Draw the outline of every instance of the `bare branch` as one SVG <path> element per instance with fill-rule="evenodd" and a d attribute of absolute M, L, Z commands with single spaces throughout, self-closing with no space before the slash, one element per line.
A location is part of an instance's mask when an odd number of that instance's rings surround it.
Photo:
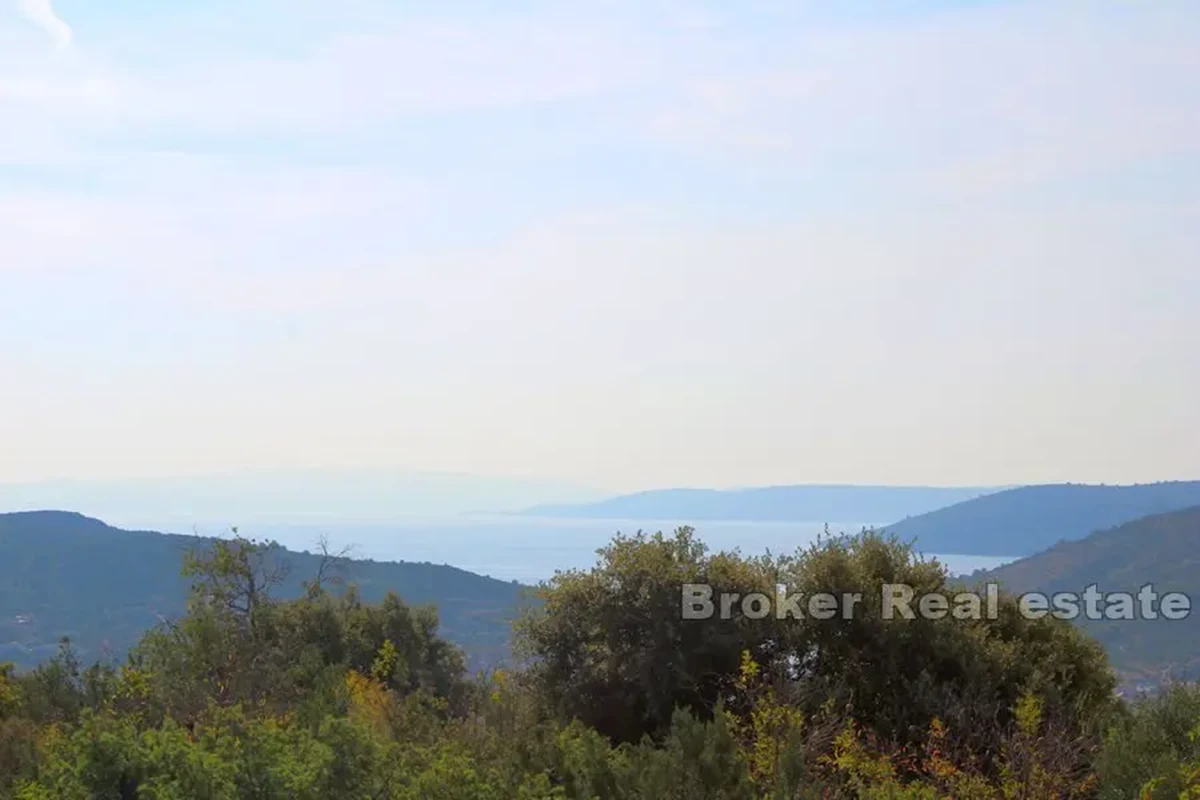
<path fill-rule="evenodd" d="M 314 583 L 315 588 L 320 589 L 324 587 L 326 583 L 336 586 L 344 585 L 346 574 L 349 569 L 349 562 L 353 547 L 349 545 L 343 547 L 335 553 L 331 551 L 328 535 L 323 533 L 318 537 L 317 544 L 321 557 Z"/>

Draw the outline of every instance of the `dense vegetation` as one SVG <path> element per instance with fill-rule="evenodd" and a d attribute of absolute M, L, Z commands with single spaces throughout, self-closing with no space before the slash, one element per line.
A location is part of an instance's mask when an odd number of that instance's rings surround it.
<path fill-rule="evenodd" d="M 997 556 L 1028 556 L 1061 542 L 1080 539 L 1096 531 L 1111 528 L 1142 517 L 1200 505 L 1200 481 L 1181 481 L 1125 486 L 1068 484 L 1029 486 L 986 495 L 888 525 L 885 530 L 915 544 L 923 553 L 966 554 Z"/>
<path fill-rule="evenodd" d="M 182 557 L 194 547 L 211 545 L 212 539 L 116 529 L 94 519 L 66 512 L 27 512 L 0 515 L 0 659 L 29 668 L 55 654 L 60 637 L 69 636 L 81 655 L 91 661 L 107 652 L 121 658 L 160 619 L 175 619 L 185 611 L 190 584 L 178 573 Z M 337 577 L 355 583 L 365 601 L 378 602 L 391 588 L 400 588 L 407 603 L 438 605 L 444 635 L 464 648 L 469 664 L 477 666 L 501 661 L 510 650 L 511 622 L 518 612 L 525 587 L 441 565 L 339 560 Z M 281 551 L 292 568 L 275 590 L 280 597 L 297 598 L 304 594 L 303 579 L 316 573 L 322 555 Z"/>
<path fill-rule="evenodd" d="M 1035 591 L 1050 594 L 1061 591 L 1080 592 L 1094 582 L 1102 592 L 1117 591 L 1136 593 L 1143 585 L 1151 584 L 1158 593 L 1181 592 L 1200 599 L 1200 505 L 1189 509 L 1151 516 L 1093 534 L 1081 540 L 1062 543 L 1042 553 L 989 572 L 976 573 L 972 580 L 996 581 L 1014 593 Z M 1133 681 L 1156 682 L 1163 676 L 1194 679 L 1200 677 L 1200 615 L 1193 614 L 1182 620 L 1079 620 L 1079 624 L 1104 645 L 1114 666 Z"/>
<path fill-rule="evenodd" d="M 941 591 L 949 587 L 945 569 L 874 533 L 822 542 L 793 557 L 756 558 L 706 551 L 688 528 L 671 535 L 617 537 L 590 571 L 559 574 L 517 626 L 523 661 L 518 669 L 469 678 L 460 652 L 438 636 L 433 612 L 411 608 L 393 594 L 367 604 L 354 588 L 329 585 L 334 560 L 322 559 L 298 598 L 276 597 L 284 566 L 278 550 L 241 539 L 208 542 L 184 561 L 191 592 L 186 615 L 147 634 L 124 663 L 82 667 L 68 643 L 57 657 L 27 673 L 0 667 L 0 798 L 204 800 L 221 798 L 628 799 L 939 798 L 1200 797 L 1200 695 L 1184 688 L 1130 708 L 1117 701 L 1103 651 L 1075 627 L 1052 619 L 1026 620 L 1006 595 L 998 619 L 883 619 L 876 599 L 885 581 Z M 795 593 L 863 591 L 863 607 L 852 619 L 683 620 L 680 610 L 680 584 L 705 583 L 745 592 L 782 584 Z"/>

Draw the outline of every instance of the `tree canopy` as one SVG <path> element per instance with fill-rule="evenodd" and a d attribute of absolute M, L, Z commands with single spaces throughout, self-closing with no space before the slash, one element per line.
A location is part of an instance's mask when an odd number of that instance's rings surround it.
<path fill-rule="evenodd" d="M 590 570 L 561 573 L 541 587 L 543 601 L 516 626 L 521 658 L 514 670 L 468 675 L 461 651 L 440 637 L 434 610 L 410 607 L 394 592 L 371 604 L 320 567 L 305 579 L 302 596 L 282 598 L 275 591 L 287 579 L 277 547 L 240 538 L 210 543 L 184 560 L 191 591 L 185 616 L 150 631 L 122 663 L 83 665 L 69 642 L 50 660 L 27 673 L 0 666 L 0 799 L 229 800 L 236 798 L 392 798 L 406 800 L 600 800 L 847 798 L 1109 798 L 1144 791 L 1156 799 L 1200 790 L 1197 742 L 1200 705 L 1184 688 L 1157 706 L 1120 704 L 1101 648 L 1068 622 L 1025 619 L 1004 594 L 995 619 L 886 619 L 879 600 L 882 585 L 902 582 L 922 591 L 956 591 L 943 566 L 878 533 L 826 539 L 792 555 L 753 557 L 708 551 L 688 527 L 673 533 L 616 537 Z M 686 619 L 680 604 L 684 584 L 705 584 L 730 593 L 861 593 L 858 614 Z"/>

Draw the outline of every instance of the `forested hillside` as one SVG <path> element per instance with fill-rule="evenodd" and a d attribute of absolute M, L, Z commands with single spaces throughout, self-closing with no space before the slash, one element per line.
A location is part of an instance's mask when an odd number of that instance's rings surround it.
<path fill-rule="evenodd" d="M 990 494 L 887 525 L 885 530 L 905 540 L 914 540 L 918 549 L 925 553 L 947 553 L 992 556 L 1028 556 L 1061 542 L 1080 539 L 1095 531 L 1105 529 L 1149 515 L 1177 510 L 1200 504 L 1200 480 L 1124 486 L 1069 484 L 1028 486 Z"/>
<path fill-rule="evenodd" d="M 0 659 L 30 666 L 53 655 L 62 636 L 69 636 L 83 656 L 90 659 L 109 654 L 119 658 L 152 626 L 184 613 L 189 584 L 180 574 L 181 559 L 191 548 L 210 545 L 212 540 L 199 537 L 114 529 L 95 519 L 65 512 L 27 512 L 0 515 Z M 465 649 L 472 666 L 501 662 L 509 651 L 510 627 L 526 588 L 443 565 L 363 561 L 340 558 L 327 565 L 334 577 L 355 582 L 364 600 L 375 603 L 392 590 L 414 605 L 435 604 L 441 617 L 443 635 Z M 276 549 L 289 570 L 278 590 L 281 597 L 300 597 L 304 584 L 321 570 L 322 555 Z"/>
<path fill-rule="evenodd" d="M 32 672 L 0 666 L 0 798 L 29 800 L 324 800 L 331 798 L 415 800 L 769 800 L 833 798 L 939 800 L 1178 798 L 1200 789 L 1200 695 L 1186 687 L 1129 707 L 1117 700 L 1102 649 L 1067 622 L 1025 619 L 1006 595 L 998 618 L 886 620 L 876 600 L 884 583 L 904 583 L 925 592 L 955 591 L 943 569 L 874 534 L 824 541 L 794 558 L 749 559 L 708 551 L 687 528 L 673 534 L 616 539 L 591 571 L 558 574 L 517 627 L 522 666 L 470 681 L 458 650 L 438 636 L 436 614 L 413 610 L 393 594 L 368 604 L 353 590 L 311 579 L 297 599 L 278 599 L 274 553 L 244 540 L 215 541 L 183 562 L 192 589 L 185 617 L 150 632 L 121 666 L 85 666 L 69 648 Z M 782 584 L 791 591 L 864 592 L 862 613 L 849 617 L 682 619 L 679 588 L 687 582 L 746 593 Z"/>
<path fill-rule="evenodd" d="M 1200 602 L 1200 505 L 1184 510 L 1149 516 L 1070 542 L 1064 542 L 1034 556 L 1014 562 L 993 571 L 976 573 L 971 580 L 995 580 L 1014 593 L 1037 591 L 1049 595 L 1059 592 L 1081 592 L 1094 583 L 1100 592 L 1126 592 L 1134 594 L 1148 584 L 1159 594 L 1181 592 Z M 1079 620 L 1079 624 L 1104 645 L 1114 666 L 1134 679 L 1156 682 L 1166 676 L 1200 678 L 1200 614 L 1194 613 L 1183 620 Z"/>

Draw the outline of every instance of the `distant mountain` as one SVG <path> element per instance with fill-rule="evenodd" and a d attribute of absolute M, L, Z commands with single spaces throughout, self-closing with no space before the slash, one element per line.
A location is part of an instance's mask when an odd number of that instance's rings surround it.
<path fill-rule="evenodd" d="M 344 520 L 393 518 L 400 515 L 445 516 L 487 509 L 515 510 L 540 502 L 588 502 L 603 498 L 606 494 L 564 481 L 366 468 L 336 469 L 247 470 L 215 475 L 109 480 L 62 480 L 0 485 L 0 508 L 12 511 L 52 508 L 67 509 L 107 519 L 136 519 L 138 525 L 174 525 L 190 530 L 193 523 L 224 521 L 243 524 L 261 516 L 282 517 L 319 516 Z"/>
<path fill-rule="evenodd" d="M 98 520 L 68 512 L 47 511 L 0 514 L 0 662 L 11 661 L 26 667 L 55 652 L 59 638 L 68 635 L 86 657 L 97 658 L 107 651 L 119 657 L 156 623 L 182 615 L 190 582 L 180 575 L 184 553 L 212 542 L 209 538 L 116 529 Z M 435 604 L 440 614 L 442 635 L 464 649 L 472 666 L 495 662 L 507 656 L 511 621 L 524 595 L 524 586 L 481 576 L 449 566 L 401 562 L 349 561 L 344 578 L 357 585 L 364 600 L 377 601 L 392 589 L 411 605 Z M 314 577 L 320 561 L 319 555 L 285 551 L 291 574 L 278 593 L 282 598 L 299 596 L 302 581 Z"/>
<path fill-rule="evenodd" d="M 1082 593 L 1094 582 L 1101 593 L 1118 592 L 1136 593 L 1147 583 L 1160 595 L 1170 592 L 1184 592 L 1193 600 L 1193 613 L 1184 620 L 1079 620 L 1080 625 L 1104 644 L 1115 667 L 1133 679 L 1155 682 L 1166 672 L 1176 677 L 1200 678 L 1200 609 L 1194 606 L 1200 603 L 1200 506 L 1149 516 L 1094 533 L 1078 541 L 1063 542 L 1043 552 L 988 572 L 976 572 L 968 582 L 996 581 L 1012 592 Z"/>
<path fill-rule="evenodd" d="M 989 556 L 1021 556 L 1033 554 L 1064 540 L 1080 539 L 1095 531 L 1112 527 L 1147 515 L 1172 511 L 1200 504 L 1200 480 L 1122 486 L 1070 484 L 1026 486 L 986 495 L 888 525 L 885 530 L 907 540 L 915 539 L 917 549 L 926 553 L 950 553 Z"/>
<path fill-rule="evenodd" d="M 674 489 L 646 491 L 584 504 L 540 505 L 520 511 L 523 515 L 568 518 L 697 521 L 759 521 L 878 522 L 922 513 L 983 495 L 997 489 L 981 487 L 930 487 L 831 485 L 796 485 L 730 490 L 698 489 Z"/>

